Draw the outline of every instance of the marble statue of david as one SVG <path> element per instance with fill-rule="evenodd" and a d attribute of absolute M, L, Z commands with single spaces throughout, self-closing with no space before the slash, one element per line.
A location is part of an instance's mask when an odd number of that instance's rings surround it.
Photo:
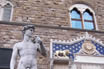
<path fill-rule="evenodd" d="M 32 25 L 26 25 L 28 26 L 24 26 L 23 30 L 23 34 L 24 36 L 23 41 L 16 43 L 13 48 L 13 51 L 10 64 L 10 69 L 15 69 L 17 57 L 19 55 L 20 58 L 19 61 L 17 69 L 37 69 L 37 53 L 38 51 L 44 56 L 48 55 L 46 53 L 46 52 L 45 48 L 40 38 L 41 37 L 35 37 L 33 41 L 31 38 L 32 38 L 33 31 L 34 33 L 35 27 Z"/>

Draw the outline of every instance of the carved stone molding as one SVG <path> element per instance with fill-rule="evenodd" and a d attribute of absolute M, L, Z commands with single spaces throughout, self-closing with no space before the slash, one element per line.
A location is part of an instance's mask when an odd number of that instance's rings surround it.
<path fill-rule="evenodd" d="M 7 0 L 0 0 L 0 5 L 3 6 L 7 4 Z"/>
<path fill-rule="evenodd" d="M 94 14 L 95 14 L 93 10 L 89 7 L 87 5 L 81 4 L 76 4 L 70 7 L 72 8 L 69 8 L 69 12 L 70 11 L 74 8 L 75 8 L 82 13 L 87 9 L 89 9 L 91 13 L 92 12 Z"/>
<path fill-rule="evenodd" d="M 85 53 L 90 55 L 94 53 L 95 51 L 96 53 L 96 47 L 89 41 L 85 41 L 82 46 L 82 48 Z"/>
<path fill-rule="evenodd" d="M 96 38 L 89 34 L 87 33 L 89 32 L 85 32 L 85 34 L 79 36 L 70 40 L 55 40 L 51 39 L 51 42 L 64 44 L 72 44 L 82 40 L 92 40 L 99 43 L 103 46 L 104 46 L 104 45 L 101 40 Z"/>

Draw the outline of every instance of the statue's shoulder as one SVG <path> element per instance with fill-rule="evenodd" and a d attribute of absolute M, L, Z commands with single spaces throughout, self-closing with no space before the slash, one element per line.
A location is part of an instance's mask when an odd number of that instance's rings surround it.
<path fill-rule="evenodd" d="M 22 42 L 18 42 L 14 44 L 14 48 L 19 48 L 21 46 Z"/>

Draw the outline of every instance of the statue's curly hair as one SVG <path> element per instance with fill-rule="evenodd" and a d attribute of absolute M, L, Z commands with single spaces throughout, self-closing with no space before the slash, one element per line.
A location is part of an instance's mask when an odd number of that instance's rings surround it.
<path fill-rule="evenodd" d="M 35 30 L 35 25 L 25 25 L 23 28 L 22 32 L 25 33 L 25 31 L 31 28 L 34 30 Z"/>

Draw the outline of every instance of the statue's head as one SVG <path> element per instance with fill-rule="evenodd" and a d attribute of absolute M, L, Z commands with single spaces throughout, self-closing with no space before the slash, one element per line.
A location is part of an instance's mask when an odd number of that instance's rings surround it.
<path fill-rule="evenodd" d="M 35 27 L 34 25 L 27 25 L 25 26 L 24 26 L 22 31 L 24 35 L 25 34 L 31 34 L 33 31 L 34 33 Z"/>

